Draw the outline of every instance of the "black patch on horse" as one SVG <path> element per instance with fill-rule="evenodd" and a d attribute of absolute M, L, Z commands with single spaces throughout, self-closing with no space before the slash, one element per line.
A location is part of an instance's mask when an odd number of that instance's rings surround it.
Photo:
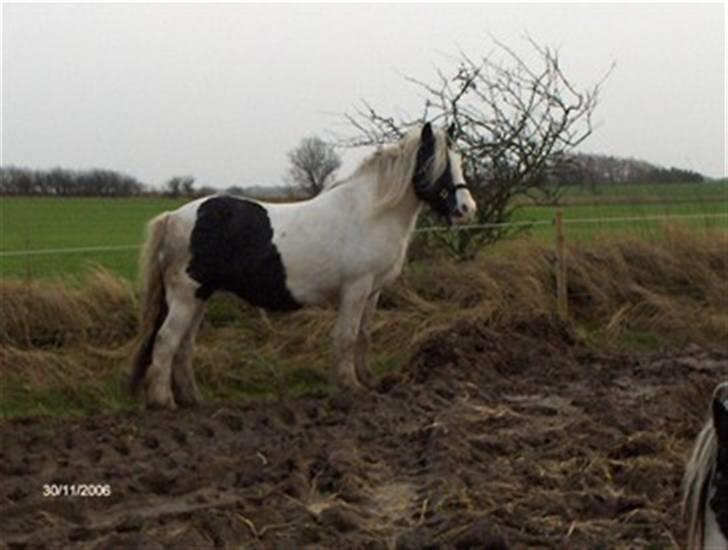
<path fill-rule="evenodd" d="M 293 310 L 301 307 L 291 294 L 286 284 L 286 272 L 278 250 L 272 241 L 273 231 L 266 209 L 257 203 L 247 200 L 224 196 L 219 196 L 207 200 L 200 205 L 190 240 L 191 261 L 187 269 L 188 274 L 201 285 L 196 294 L 198 298 L 208 299 L 217 289 L 232 292 L 253 305 L 273 310 Z"/>

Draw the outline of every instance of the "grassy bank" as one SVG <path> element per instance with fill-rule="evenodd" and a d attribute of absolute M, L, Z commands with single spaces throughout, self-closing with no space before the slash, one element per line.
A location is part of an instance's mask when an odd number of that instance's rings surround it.
<path fill-rule="evenodd" d="M 127 279 L 104 272 L 93 272 L 79 285 L 68 285 L 61 281 L 0 281 L 0 378 L 0 413 L 3 417 L 33 414 L 83 414 L 137 406 L 124 392 L 124 379 L 136 324 L 137 296 Z M 728 237 L 725 233 L 703 234 L 666 227 L 657 239 L 600 239 L 586 245 L 573 244 L 569 249 L 568 277 L 572 332 L 581 345 L 598 349 L 650 349 L 683 346 L 688 343 L 710 344 L 728 341 Z M 551 247 L 533 239 L 512 242 L 474 261 L 458 263 L 443 258 L 408 264 L 400 280 L 384 293 L 374 325 L 374 367 L 379 375 L 398 368 L 430 336 L 466 320 L 500 331 L 535 318 L 555 319 L 554 255 Z M 211 302 L 195 356 L 196 370 L 207 398 L 239 401 L 326 392 L 330 389 L 326 369 L 329 333 L 335 312 L 314 308 L 283 316 L 270 316 L 222 295 Z"/>

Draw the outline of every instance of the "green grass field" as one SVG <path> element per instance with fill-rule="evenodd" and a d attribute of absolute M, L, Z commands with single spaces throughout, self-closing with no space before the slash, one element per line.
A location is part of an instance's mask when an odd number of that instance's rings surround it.
<path fill-rule="evenodd" d="M 145 223 L 159 212 L 173 209 L 184 203 L 186 199 L 142 198 L 108 199 L 96 198 L 39 198 L 2 198 L 0 212 L 0 253 L 6 252 L 31 251 L 93 247 L 122 247 L 139 245 L 143 241 Z M 130 278 L 134 276 L 136 268 L 137 249 L 82 252 L 0 257 L 0 277 L 17 276 L 28 278 L 62 275 L 78 275 L 91 266 L 99 265 Z"/>
<path fill-rule="evenodd" d="M 602 187 L 594 191 L 584 187 L 571 187 L 565 188 L 563 197 L 567 202 L 571 199 L 582 198 L 597 201 L 601 199 L 618 198 L 638 200 L 691 201 L 728 200 L 728 180 L 698 183 L 646 184 L 639 185 L 627 184 L 616 184 Z"/>
<path fill-rule="evenodd" d="M 118 199 L 80 198 L 1 198 L 0 203 L 0 277 L 17 277 L 29 279 L 38 277 L 79 276 L 91 267 L 102 266 L 127 278 L 133 278 L 136 273 L 137 246 L 143 241 L 145 222 L 162 211 L 174 209 L 187 199 L 143 198 Z M 564 217 L 567 223 L 567 238 L 580 241 L 591 240 L 600 235 L 628 232 L 648 236 L 653 235 L 666 220 L 608 221 L 615 218 L 669 216 L 695 229 L 728 229 L 728 183 L 686 184 L 611 186 L 594 194 L 582 189 L 569 189 L 565 196 Z M 552 221 L 557 207 L 528 204 L 521 207 L 513 221 Z M 548 240 L 553 238 L 553 227 L 548 224 L 534 226 L 530 232 L 535 238 Z M 110 250 L 86 252 L 37 253 L 42 250 L 109 246 Z M 595 223 L 577 223 L 589 219 L 602 220 Z M 688 215 L 689 219 L 676 218 Z"/>
<path fill-rule="evenodd" d="M 525 206 L 516 212 L 512 221 L 549 222 L 553 220 L 558 209 L 563 209 L 566 227 L 565 231 L 568 238 L 582 242 L 592 240 L 598 236 L 603 236 L 627 233 L 650 237 L 655 235 L 660 227 L 668 223 L 680 223 L 697 230 L 728 229 L 728 197 L 724 200 L 684 202 L 613 204 L 587 204 L 567 205 L 559 207 L 549 206 Z M 550 224 L 534 226 L 530 232 L 539 239 L 553 239 L 554 231 Z"/>

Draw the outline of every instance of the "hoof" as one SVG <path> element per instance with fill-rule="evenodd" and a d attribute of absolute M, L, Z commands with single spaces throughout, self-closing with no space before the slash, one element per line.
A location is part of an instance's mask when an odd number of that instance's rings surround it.
<path fill-rule="evenodd" d="M 176 403 L 172 400 L 165 402 L 146 400 L 146 409 L 154 411 L 168 410 L 173 411 L 177 409 Z"/>
<path fill-rule="evenodd" d="M 183 388 L 183 386 L 176 384 L 173 379 L 173 399 L 179 407 L 186 408 L 193 408 L 199 406 L 202 400 L 198 390 L 196 388 L 192 389 Z"/>
<path fill-rule="evenodd" d="M 176 410 L 177 406 L 173 394 L 169 388 L 165 388 L 163 389 L 158 386 L 147 386 L 145 393 L 145 402 L 147 409 L 154 410 L 164 409 L 171 410 Z"/>
<path fill-rule="evenodd" d="M 347 392 L 346 391 L 355 393 L 364 391 L 366 389 L 364 385 L 360 382 L 357 376 L 352 373 L 345 375 L 339 375 L 336 381 L 338 389 L 342 391 Z"/>
<path fill-rule="evenodd" d="M 202 400 L 197 398 L 187 399 L 178 397 L 174 400 L 177 402 L 177 406 L 183 409 L 194 409 L 198 407 L 202 404 Z"/>
<path fill-rule="evenodd" d="M 367 370 L 366 371 L 358 370 L 357 373 L 357 380 L 360 386 L 367 389 L 374 389 L 377 387 L 377 383 L 373 375 Z"/>

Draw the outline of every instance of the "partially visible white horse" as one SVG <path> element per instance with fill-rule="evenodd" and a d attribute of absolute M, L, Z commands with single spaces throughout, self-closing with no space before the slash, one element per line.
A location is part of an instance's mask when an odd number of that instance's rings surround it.
<path fill-rule="evenodd" d="M 399 143 L 380 149 L 362 163 L 349 178 L 339 182 L 308 202 L 273 204 L 228 196 L 205 197 L 152 219 L 140 264 L 145 284 L 141 323 L 131 382 L 133 390 L 144 381 L 146 405 L 173 409 L 194 404 L 199 398 L 191 363 L 192 351 L 207 299 L 216 291 L 230 291 L 254 305 L 274 310 L 289 310 L 330 301 L 338 304 L 338 315 L 333 332 L 335 376 L 339 386 L 356 390 L 370 383 L 366 359 L 369 340 L 368 326 L 382 287 L 399 276 L 418 215 L 424 203 L 450 221 L 458 223 L 471 220 L 477 207 L 464 181 L 460 156 L 452 147 L 452 131 L 433 130 L 429 123 L 405 136 Z"/>
<path fill-rule="evenodd" d="M 683 511 L 688 527 L 687 548 L 691 550 L 728 550 L 728 382 L 723 382 L 715 388 L 711 404 L 711 414 L 698 436 L 685 471 L 684 484 Z"/>

